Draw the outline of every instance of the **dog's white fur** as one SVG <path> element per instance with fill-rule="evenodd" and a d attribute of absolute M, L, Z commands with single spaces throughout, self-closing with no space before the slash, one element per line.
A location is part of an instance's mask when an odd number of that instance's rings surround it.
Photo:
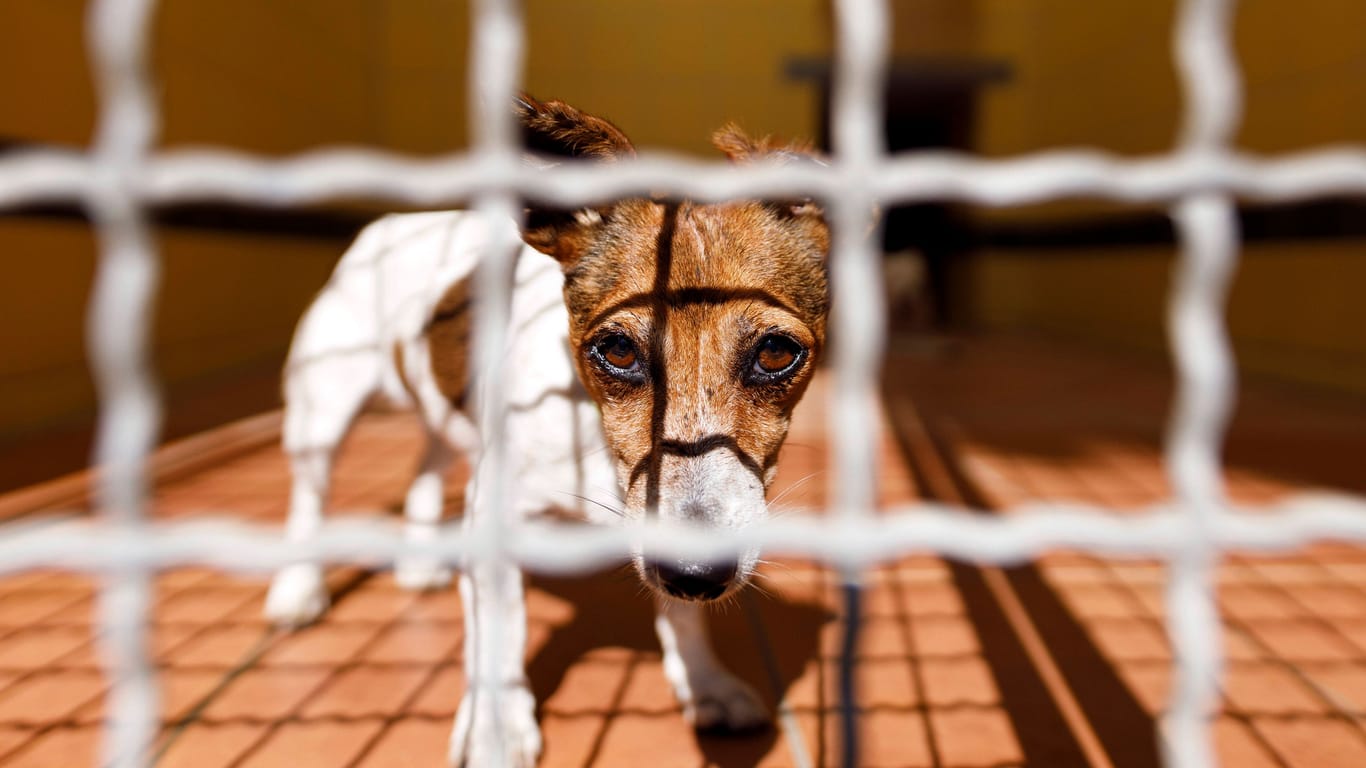
<path fill-rule="evenodd" d="M 475 423 L 442 394 L 432 372 L 425 329 L 447 287 L 472 276 L 486 236 L 486 224 L 471 212 L 392 215 L 368 227 L 344 257 L 298 326 L 286 369 L 284 444 L 294 474 L 287 531 L 292 540 L 307 540 L 320 527 L 335 452 L 362 406 L 376 398 L 417 411 L 429 437 L 420 471 L 405 497 L 406 534 L 417 540 L 434 536 L 442 513 L 443 475 L 457 451 L 465 453 L 476 471 L 466 493 L 465 524 L 491 513 L 479 496 L 479 436 Z M 523 246 L 516 267 L 506 361 L 507 469 L 516 480 L 507 513 L 523 518 L 553 509 L 572 511 L 597 524 L 619 521 L 592 501 L 619 510 L 618 485 L 605 445 L 597 409 L 580 384 L 569 356 L 568 318 L 562 297 L 563 275 L 555 260 Z M 502 686 L 500 719 L 507 752 L 518 765 L 534 765 L 542 744 L 524 671 L 525 617 L 521 577 L 513 565 L 493 567 L 477 567 L 460 578 L 466 621 L 465 666 L 469 683 L 455 721 L 449 757 L 454 764 L 484 765 L 494 750 L 490 687 Z M 743 730 L 767 722 L 767 710 L 756 693 L 721 666 L 708 641 L 700 605 L 660 600 L 656 620 L 665 672 L 688 718 L 696 727 Z M 299 563 L 277 573 L 267 597 L 266 616 L 278 625 L 299 626 L 317 619 L 329 603 L 321 566 Z M 420 589 L 444 586 L 450 572 L 437 562 L 408 561 L 397 565 L 396 578 L 404 587 Z M 478 663 L 480 637 L 495 621 L 501 625 L 501 671 L 487 680 Z M 503 606 L 503 615 L 490 615 L 489 603 Z M 486 599 L 495 589 L 502 593 L 497 601 Z"/>

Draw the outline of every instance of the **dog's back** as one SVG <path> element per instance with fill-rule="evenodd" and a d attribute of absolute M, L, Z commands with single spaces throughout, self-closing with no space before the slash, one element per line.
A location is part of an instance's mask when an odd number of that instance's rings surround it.
<path fill-rule="evenodd" d="M 287 404 L 306 394 L 292 391 L 292 386 L 302 381 L 309 369 L 341 359 L 367 358 L 354 367 L 367 369 L 365 379 L 375 393 L 394 405 L 416 407 L 392 359 L 394 346 L 420 337 L 444 291 L 444 287 L 466 281 L 476 268 L 485 230 L 477 216 L 464 212 L 440 212 L 387 216 L 368 226 L 340 259 L 332 275 L 299 322 L 290 351 L 285 380 Z M 355 383 L 336 383 L 340 387 Z"/>
<path fill-rule="evenodd" d="M 339 262 L 331 278 L 304 315 L 295 334 L 285 375 L 286 422 L 285 447 L 292 455 L 333 448 L 342 438 L 354 415 L 370 400 L 418 412 L 428 434 L 469 455 L 478 452 L 477 417 L 480 382 L 473 365 L 472 334 L 477 307 L 476 272 L 487 241 L 487 224 L 474 212 L 454 211 L 386 216 L 365 229 Z M 514 458 L 536 480 L 592 496 L 578 464 L 584 453 L 597 451 L 603 442 L 597 416 L 574 372 L 568 345 L 568 321 L 562 298 L 563 274 L 553 260 L 524 246 L 518 254 L 505 349 L 504 399 L 508 407 L 508 437 Z"/>

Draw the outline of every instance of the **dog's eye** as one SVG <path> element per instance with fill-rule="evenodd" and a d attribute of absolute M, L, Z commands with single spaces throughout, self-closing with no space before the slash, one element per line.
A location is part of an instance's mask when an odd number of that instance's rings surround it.
<path fill-rule="evenodd" d="M 782 378 L 795 371 L 806 350 L 788 336 L 772 334 L 763 338 L 755 349 L 751 372 L 752 378 L 760 383 L 769 383 Z"/>
<path fill-rule="evenodd" d="M 608 372 L 623 378 L 635 378 L 639 375 L 641 366 L 638 353 L 634 343 L 625 334 L 611 333 L 600 338 L 591 348 L 591 354 Z"/>

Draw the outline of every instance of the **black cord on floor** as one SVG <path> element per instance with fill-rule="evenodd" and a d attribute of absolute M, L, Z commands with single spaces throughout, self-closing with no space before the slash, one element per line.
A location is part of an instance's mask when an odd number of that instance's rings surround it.
<path fill-rule="evenodd" d="M 846 768 L 855 768 L 858 764 L 858 742 L 857 723 L 858 713 L 855 678 L 858 632 L 861 619 L 861 587 L 853 578 L 846 578 L 842 588 L 845 611 L 844 619 L 845 628 L 841 653 L 839 679 L 842 744 L 842 765 Z"/>

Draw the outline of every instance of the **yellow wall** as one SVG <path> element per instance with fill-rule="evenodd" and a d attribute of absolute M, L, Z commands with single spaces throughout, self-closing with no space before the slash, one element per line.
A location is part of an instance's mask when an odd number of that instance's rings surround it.
<path fill-rule="evenodd" d="M 283 2 L 264 0 L 162 0 L 157 18 L 155 56 L 164 108 L 166 144 L 221 143 L 267 152 L 294 151 L 322 143 L 369 143 L 422 153 L 452 149 L 465 144 L 465 68 L 468 29 L 467 0 Z M 829 0 L 691 0 L 685 3 L 626 0 L 527 0 L 526 87 L 536 94 L 566 98 L 615 118 L 645 145 L 705 152 L 708 132 L 726 119 L 738 119 L 762 131 L 809 135 L 815 128 L 814 93 L 783 76 L 785 59 L 829 50 Z M 1028 0 L 901 0 L 893 2 L 894 50 L 901 55 L 980 55 L 1009 62 L 1011 79 L 986 89 L 978 138 L 981 150 L 998 155 L 1083 144 L 1131 154 L 1163 151 L 1179 131 L 1181 96 L 1169 51 L 1175 0 Z M 1246 0 L 1238 4 L 1236 39 L 1245 78 L 1247 109 L 1240 141 L 1251 150 L 1269 152 L 1366 137 L 1366 67 L 1363 51 L 1366 5 L 1358 0 L 1309 0 L 1288 13 L 1278 1 Z M 84 0 L 0 0 L 0 97 L 8 107 L 0 116 L 0 135 L 79 143 L 88 137 L 93 111 L 82 52 Z"/>
<path fill-rule="evenodd" d="M 1171 30 L 1176 4 L 1174 0 L 1107 0 L 1098 3 L 1069 0 L 979 0 L 979 53 L 1009 61 L 1013 73 L 1009 83 L 986 90 L 979 136 L 982 151 L 1000 155 L 1070 146 L 1091 146 L 1127 154 L 1157 153 L 1169 148 L 1178 135 L 1184 98 L 1170 57 Z M 1269 152 L 1366 139 L 1366 6 L 1361 0 L 1310 0 L 1290 6 L 1274 0 L 1244 0 L 1236 4 L 1235 45 L 1242 69 L 1246 108 L 1238 143 L 1250 151 Z"/>
<path fill-rule="evenodd" d="M 1133 0 L 1081 3 L 1064 0 L 980 0 L 980 51 L 1010 61 L 1011 82 L 985 91 L 978 140 L 983 152 L 1000 155 L 1086 145 L 1124 154 L 1166 152 L 1179 135 L 1182 97 L 1169 56 L 1174 0 Z M 1244 78 L 1245 112 L 1237 143 L 1249 152 L 1276 153 L 1366 139 L 1366 4 L 1358 0 L 1313 0 L 1290 7 L 1270 0 L 1246 0 L 1237 4 L 1236 43 Z M 1230 306 L 1231 329 L 1245 370 L 1366 394 L 1366 310 L 1356 295 L 1366 276 L 1366 241 L 1249 244 Z M 987 327 L 1040 329 L 1056 335 L 1154 349 L 1164 349 L 1163 309 L 1171 256 L 1163 249 L 1106 247 L 1088 251 L 980 253 L 964 271 L 964 292 L 972 298 L 972 315 Z M 1134 209 L 1090 201 L 1067 201 L 1018 209 L 977 212 L 985 220 L 1048 220 Z"/>
<path fill-rule="evenodd" d="M 344 243 L 257 235 L 224 235 L 170 230 L 159 233 L 164 289 L 157 300 L 154 345 L 158 370 L 171 396 L 208 374 L 279 365 L 298 315 L 325 279 Z M 0 366 L 0 446 L 52 426 L 88 421 L 93 407 L 93 393 L 84 357 L 85 316 L 94 263 L 94 241 L 86 227 L 64 221 L 33 219 L 0 219 L 0 245 L 10 278 L 0 282 L 0 306 L 5 306 L 7 322 L 0 326 Z"/>
<path fill-rule="evenodd" d="M 83 27 L 80 17 L 85 3 L 80 0 L 0 0 L 0 105 L 0 138 L 38 139 L 58 143 L 82 144 L 89 140 L 94 113 L 92 92 L 85 61 Z"/>
<path fill-rule="evenodd" d="M 0 441 L 41 428 L 52 420 L 88 410 L 92 395 L 83 364 L 85 308 L 93 266 L 93 240 L 86 229 L 59 222 L 0 219 L 0 255 L 6 266 L 7 279 L 0 281 L 0 305 L 5 307 L 6 322 L 0 325 L 0 427 Z"/>
<path fill-rule="evenodd" d="M 1246 246 L 1228 303 L 1228 327 L 1242 371 L 1295 382 L 1366 395 L 1366 302 L 1360 301 L 1361 286 L 1366 285 L 1366 241 L 1255 243 Z M 1062 337 L 1159 352 L 1166 350 L 1165 311 L 1174 254 L 1170 248 L 1136 247 L 1097 250 L 991 252 L 980 254 L 966 265 L 965 284 L 975 323 L 988 330 L 1028 329 Z"/>
<path fill-rule="evenodd" d="M 1106 0 L 1102 2 L 1076 2 L 1072 0 L 982 0 L 980 53 L 1007 61 L 1012 70 L 1009 82 L 985 90 L 978 139 L 982 152 L 1003 155 L 1067 146 L 1097 147 L 1124 153 L 1153 153 L 1168 148 L 1174 135 L 1179 95 L 1170 61 L 1169 44 L 1173 0 Z"/>
<path fill-rule="evenodd" d="M 154 56 L 163 116 L 162 139 L 166 145 L 221 144 L 270 153 L 295 152 L 320 144 L 361 143 L 420 153 L 455 150 L 466 144 L 467 0 L 282 2 L 269 0 L 162 0 L 156 20 Z M 736 120 L 757 133 L 811 137 L 817 128 L 817 95 L 809 83 L 790 80 L 784 72 L 789 58 L 826 54 L 830 46 L 829 0 L 690 0 L 686 2 L 641 2 L 634 0 L 527 0 L 525 88 L 537 96 L 562 98 L 615 119 L 642 146 L 710 154 L 709 134 L 726 120 Z M 0 135 L 80 144 L 88 138 L 94 113 L 83 51 L 83 0 L 0 0 L 0 99 L 23 107 L 0 115 Z M 977 47 L 979 0 L 898 0 L 893 3 L 894 52 L 900 55 L 969 55 Z"/>
<path fill-rule="evenodd" d="M 161 139 L 166 145 L 221 144 L 267 153 L 297 152 L 321 144 L 366 144 L 419 153 L 449 151 L 466 145 L 466 68 L 469 22 L 466 0 L 282 2 L 267 0 L 162 0 L 156 22 L 154 59 L 163 116 Z M 711 154 L 708 135 L 730 118 L 757 131 L 810 136 L 818 109 L 811 86 L 789 80 L 783 72 L 788 57 L 823 52 L 828 44 L 826 7 L 822 0 L 698 0 L 647 4 L 635 0 L 528 0 L 525 88 L 537 96 L 562 98 L 615 119 L 642 146 Z M 0 136 L 84 144 L 95 114 L 83 54 L 83 0 L 0 0 L 0 100 L 18 108 L 0 113 Z"/>
<path fill-rule="evenodd" d="M 827 42 L 823 4 L 812 0 L 710 0 L 646 3 L 635 0 L 599 0 L 588 3 L 530 0 L 528 8 L 528 41 L 527 89 L 534 94 L 552 96 L 595 110 L 617 122 L 638 145 L 715 155 L 709 144 L 710 133 L 728 120 L 735 120 L 754 133 L 812 134 L 818 109 L 812 87 L 784 78 L 785 57 L 822 51 Z"/>
<path fill-rule="evenodd" d="M 1366 31 L 1366 4 L 1358 0 L 1316 0 L 1288 5 L 1270 0 L 1244 0 L 1237 18 L 1237 43 L 1245 71 L 1246 113 L 1239 144 L 1252 151 L 1270 153 L 1337 143 L 1366 141 Z"/>

